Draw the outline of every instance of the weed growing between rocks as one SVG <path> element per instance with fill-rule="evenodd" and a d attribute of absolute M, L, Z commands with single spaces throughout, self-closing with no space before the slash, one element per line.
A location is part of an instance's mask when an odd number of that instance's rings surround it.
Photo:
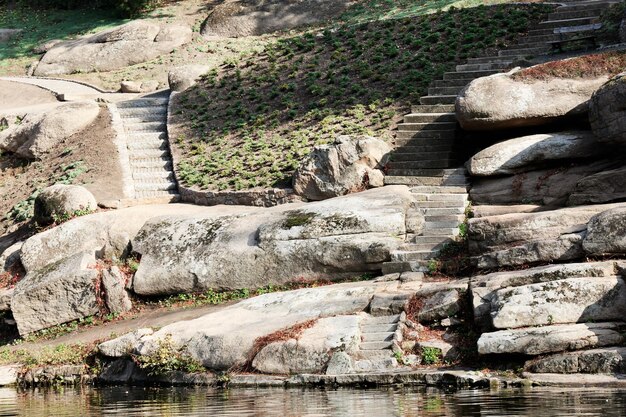
<path fill-rule="evenodd" d="M 505 47 L 552 6 L 519 4 L 456 10 L 411 18 L 380 20 L 357 24 L 343 24 L 282 39 L 266 47 L 264 51 L 229 60 L 204 76 L 198 85 L 178 95 L 174 101 L 174 145 L 181 156 L 175 167 L 184 185 L 208 190 L 245 189 L 260 187 L 287 186 L 300 160 L 309 153 L 314 145 L 328 143 L 340 134 L 367 134 L 389 138 L 395 123 L 425 91 L 430 82 L 467 58 L 482 55 L 487 49 Z"/>
<path fill-rule="evenodd" d="M 142 355 L 133 355 L 132 359 L 140 368 L 146 370 L 150 376 L 162 375 L 174 371 L 182 371 L 188 373 L 202 372 L 207 370 L 200 363 L 188 354 L 185 346 L 177 346 L 174 342 L 171 335 L 168 334 L 162 339 L 158 341 L 156 349 L 148 354 Z"/>

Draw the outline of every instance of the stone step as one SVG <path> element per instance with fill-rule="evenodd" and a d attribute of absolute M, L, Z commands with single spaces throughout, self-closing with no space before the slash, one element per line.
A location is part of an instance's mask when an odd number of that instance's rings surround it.
<path fill-rule="evenodd" d="M 397 323 L 381 323 L 383 324 L 362 325 L 360 326 L 361 334 L 373 333 L 390 332 L 395 332 L 397 328 Z"/>
<path fill-rule="evenodd" d="M 408 262 L 431 259 L 432 257 L 436 255 L 436 252 L 431 250 L 407 251 L 401 250 L 397 250 L 390 253 L 391 261 Z"/>
<path fill-rule="evenodd" d="M 447 151 L 425 152 L 407 152 L 404 147 L 391 154 L 390 162 L 414 162 L 418 163 L 423 161 L 446 160 L 456 160 L 456 155 L 450 149 L 449 147 Z"/>
<path fill-rule="evenodd" d="M 410 191 L 413 193 L 442 194 L 467 194 L 467 187 L 463 186 L 417 186 L 415 187 L 411 187 Z"/>
<path fill-rule="evenodd" d="M 481 70 L 477 71 L 462 71 L 448 72 L 444 73 L 443 80 L 456 80 L 460 79 L 467 80 L 471 80 L 501 72 L 496 70 Z"/>
<path fill-rule="evenodd" d="M 157 140 L 145 141 L 132 141 L 127 143 L 128 150 L 141 150 L 145 149 L 156 150 L 168 150 L 167 142 L 163 140 Z"/>
<path fill-rule="evenodd" d="M 522 56 L 526 57 L 531 56 L 535 56 L 544 54 L 550 50 L 550 48 L 547 44 L 543 46 L 527 48 L 521 48 L 506 50 L 502 50 L 498 52 L 499 56 L 501 57 Z"/>
<path fill-rule="evenodd" d="M 167 133 L 163 131 L 159 132 L 140 132 L 127 134 L 127 142 L 142 141 L 163 140 L 167 140 Z"/>
<path fill-rule="evenodd" d="M 455 105 L 412 105 L 411 108 L 411 113 L 446 113 L 455 112 Z"/>
<path fill-rule="evenodd" d="M 463 87 L 467 85 L 470 81 L 471 80 L 463 79 L 452 79 L 448 80 L 437 80 L 433 81 L 432 85 L 435 87 Z"/>
<path fill-rule="evenodd" d="M 392 341 L 394 336 L 394 332 L 390 332 L 386 332 L 366 333 L 362 333 L 361 338 L 362 342 L 383 342 Z"/>
<path fill-rule="evenodd" d="M 165 149 L 133 149 L 129 151 L 129 157 L 131 161 L 135 159 L 140 159 L 138 160 L 150 158 L 169 158 L 169 151 Z"/>
<path fill-rule="evenodd" d="M 388 359 L 393 357 L 393 353 L 391 349 L 385 349 L 383 350 L 367 350 L 355 352 L 355 356 L 363 360 L 368 360 L 372 361 Z"/>
<path fill-rule="evenodd" d="M 513 61 L 525 57 L 522 55 L 516 56 L 515 54 L 512 56 L 504 56 L 506 57 L 498 56 L 488 56 L 475 58 L 471 58 L 467 60 L 467 64 L 497 64 L 504 63 L 509 64 Z"/>
<path fill-rule="evenodd" d="M 144 98 L 118 102 L 116 105 L 119 109 L 136 108 L 140 107 L 149 108 L 147 107 L 167 106 L 170 98 L 160 97 L 158 98 Z"/>
<path fill-rule="evenodd" d="M 458 95 L 458 93 L 464 88 L 461 86 L 449 86 L 445 87 L 429 87 L 428 90 L 428 95 L 430 96 L 443 95 Z"/>
<path fill-rule="evenodd" d="M 166 117 L 165 116 L 157 114 L 152 115 L 147 115 L 127 117 L 121 117 L 124 124 L 146 123 L 149 122 L 157 122 L 166 123 Z"/>
<path fill-rule="evenodd" d="M 411 113 L 404 116 L 404 123 L 420 123 L 431 122 L 429 123 L 438 122 L 450 122 L 457 123 L 456 113 L 452 112 L 448 113 L 432 113 Z"/>
<path fill-rule="evenodd" d="M 437 251 L 447 243 L 452 242 L 452 239 L 444 239 L 438 238 L 440 241 L 432 243 L 413 243 L 405 244 L 400 247 L 400 250 L 417 252 L 424 251 Z"/>
<path fill-rule="evenodd" d="M 562 10 L 558 10 L 552 13 L 548 14 L 548 20 L 560 20 L 580 18 L 598 16 L 600 16 L 604 8 L 595 7 L 591 7 L 577 10 L 572 10 L 566 7 L 566 8 Z"/>
<path fill-rule="evenodd" d="M 412 244 L 419 245 L 426 244 L 430 244 L 439 245 L 449 243 L 453 241 L 450 237 L 435 236 L 425 235 L 418 235 L 412 240 Z"/>
<path fill-rule="evenodd" d="M 460 232 L 458 228 L 459 227 L 447 227 L 443 228 L 429 228 L 427 229 L 428 237 L 436 237 L 440 236 L 447 237 L 454 237 L 458 236 Z"/>
<path fill-rule="evenodd" d="M 502 70 L 508 69 L 511 65 L 512 59 L 510 60 L 507 59 L 505 62 L 501 62 L 477 64 L 467 64 L 457 65 L 456 70 L 459 71 L 476 71 L 489 70 L 493 70 L 497 69 Z"/>
<path fill-rule="evenodd" d="M 398 132 L 413 132 L 427 130 L 433 130 L 437 131 L 448 130 L 456 130 L 456 119 L 452 122 L 441 122 L 419 123 L 403 123 L 398 125 Z"/>
<path fill-rule="evenodd" d="M 467 180 L 457 180 L 459 181 L 452 180 L 450 183 L 445 177 L 439 176 L 397 176 L 387 175 L 384 179 L 386 185 L 390 185 L 425 186 L 433 186 L 446 184 L 447 185 L 468 185 Z"/>
<path fill-rule="evenodd" d="M 176 202 L 180 201 L 180 195 L 176 191 L 173 190 L 169 191 L 135 191 L 135 199 L 149 199 L 150 204 L 164 204 Z"/>
<path fill-rule="evenodd" d="M 159 115 L 163 118 L 167 118 L 167 106 L 150 106 L 148 107 L 134 107 L 118 108 L 118 111 L 123 119 L 134 117 L 153 116 Z"/>
<path fill-rule="evenodd" d="M 458 165 L 456 160 L 448 159 L 441 159 L 439 160 L 432 160 L 410 161 L 407 162 L 403 161 L 392 161 L 388 162 L 389 172 L 396 170 L 407 170 L 430 169 L 437 169 L 439 168 L 444 169 L 449 168 L 453 166 Z"/>
<path fill-rule="evenodd" d="M 173 181 L 162 181 L 155 182 L 141 181 L 134 181 L 134 187 L 136 191 L 165 191 L 176 190 L 178 185 Z"/>
<path fill-rule="evenodd" d="M 134 180 L 152 180 L 156 181 L 163 180 L 174 181 L 174 175 L 172 171 L 162 169 L 158 170 L 154 169 L 137 169 L 132 172 L 132 176 Z"/>
<path fill-rule="evenodd" d="M 152 132 L 156 133 L 161 132 L 165 132 L 167 128 L 166 121 L 160 121 L 158 122 L 154 122 L 132 123 L 124 123 L 124 127 L 127 134 L 135 133 L 140 132 Z"/>
<path fill-rule="evenodd" d="M 465 207 L 458 206 L 460 207 L 446 208 L 424 208 L 424 212 L 425 216 L 455 216 L 464 215 L 465 211 Z"/>
<path fill-rule="evenodd" d="M 379 341 L 375 342 L 362 342 L 359 346 L 360 350 L 376 350 L 391 349 L 393 342 L 391 341 Z"/>
<path fill-rule="evenodd" d="M 426 144 L 418 146 L 405 146 L 399 147 L 393 152 L 392 156 L 398 154 L 411 154 L 427 152 L 451 152 L 453 142 L 440 144 L 438 141 L 432 141 L 433 143 Z"/>
<path fill-rule="evenodd" d="M 457 228 L 462 221 L 455 220 L 451 221 L 425 221 L 423 228 L 424 232 L 422 233 L 427 233 L 427 229 L 429 231 L 435 229 L 452 229 Z"/>
<path fill-rule="evenodd" d="M 438 201 L 429 200 L 427 201 L 419 201 L 419 208 L 457 208 L 462 206 L 461 202 L 457 201 L 452 201 L 448 200 Z"/>
<path fill-rule="evenodd" d="M 423 262 L 425 261 L 415 261 L 411 262 L 389 262 L 383 263 L 382 268 L 383 274 L 387 274 L 407 272 L 428 272 L 429 270 L 428 265 Z"/>
<path fill-rule="evenodd" d="M 449 104 L 454 104 L 456 100 L 457 95 L 445 95 L 443 96 L 425 96 L 420 98 L 420 104 L 426 105 Z"/>
<path fill-rule="evenodd" d="M 152 158 L 136 159 L 131 161 L 131 167 L 133 170 L 145 168 L 150 168 L 154 169 L 158 168 L 166 170 L 172 170 L 172 163 L 169 157 L 167 158 Z"/>
<path fill-rule="evenodd" d="M 540 22 L 537 26 L 537 30 L 546 29 L 551 29 L 564 27 L 579 26 L 587 25 L 599 22 L 599 16 L 588 16 L 590 17 L 575 18 L 571 19 L 551 20 Z"/>
<path fill-rule="evenodd" d="M 603 8 L 608 7 L 613 4 L 617 3 L 621 0 L 613 0 L 609 1 L 584 2 L 581 4 L 576 4 L 576 2 L 568 2 L 560 1 L 563 5 L 557 8 L 555 12 L 573 11 L 588 10 L 591 8 L 596 8 L 600 9 Z"/>
<path fill-rule="evenodd" d="M 406 140 L 413 139 L 448 139 L 452 140 L 452 139 L 456 138 L 457 133 L 457 129 L 437 130 L 432 130 L 432 129 L 417 131 L 396 131 L 396 139 Z"/>
<path fill-rule="evenodd" d="M 407 176 L 416 176 L 439 177 L 447 177 L 455 175 L 465 175 L 465 168 L 439 168 L 437 169 L 417 169 L 401 170 L 397 170 L 404 172 L 399 175 Z"/>
<path fill-rule="evenodd" d="M 430 193 L 416 192 L 412 192 L 413 198 L 417 201 L 456 201 L 461 203 L 465 203 L 468 199 L 468 195 L 465 193 L 461 194 L 453 193 Z"/>
<path fill-rule="evenodd" d="M 360 323 L 361 327 L 375 325 L 392 324 L 397 324 L 401 316 L 397 315 L 391 315 L 389 316 L 367 316 L 362 319 Z"/>
<path fill-rule="evenodd" d="M 465 214 L 455 214 L 453 215 L 425 215 L 424 218 L 425 222 L 433 223 L 446 222 L 453 223 L 457 225 L 464 222 L 465 218 Z"/>

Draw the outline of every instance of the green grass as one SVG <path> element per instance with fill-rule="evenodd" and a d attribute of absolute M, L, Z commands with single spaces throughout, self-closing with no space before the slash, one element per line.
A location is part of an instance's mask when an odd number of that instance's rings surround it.
<path fill-rule="evenodd" d="M 451 10 L 422 16 L 380 20 L 357 24 L 343 23 L 324 29 L 281 39 L 261 52 L 230 60 L 206 75 L 200 83 L 177 97 L 174 112 L 179 133 L 172 138 L 182 157 L 176 165 L 183 184 L 206 190 L 245 189 L 288 185 L 294 170 L 315 145 L 328 143 L 341 134 L 365 134 L 388 138 L 399 117 L 424 94 L 429 83 L 467 58 L 479 56 L 491 48 L 504 47 L 551 7 L 535 5 L 502 5 Z"/>
<path fill-rule="evenodd" d="M 5 28 L 23 29 L 22 33 L 6 43 L 0 43 L 0 70 L 12 63 L 11 59 L 33 58 L 37 57 L 31 50 L 44 42 L 55 39 L 71 39 L 84 34 L 92 33 L 112 27 L 127 22 L 115 16 L 115 12 L 111 10 L 54 10 L 23 8 L 17 8 L 10 10 L 5 6 L 0 6 L 0 27 Z"/>

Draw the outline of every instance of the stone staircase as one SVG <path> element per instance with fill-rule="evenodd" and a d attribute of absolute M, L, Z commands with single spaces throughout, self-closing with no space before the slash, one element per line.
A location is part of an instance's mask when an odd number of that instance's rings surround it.
<path fill-rule="evenodd" d="M 177 201 L 178 197 L 177 183 L 174 176 L 172 159 L 169 151 L 167 131 L 167 108 L 169 99 L 167 94 L 162 93 L 115 103 L 121 119 L 126 139 L 128 159 L 135 199 L 147 199 L 165 202 Z"/>
<path fill-rule="evenodd" d="M 362 319 L 360 326 L 361 334 L 361 341 L 359 347 L 359 351 L 356 355 L 355 368 L 356 372 L 366 372 L 386 370 L 397 366 L 397 362 L 393 355 L 393 350 L 392 350 L 394 335 L 399 325 L 400 315 L 376 316 L 368 316 Z"/>
<path fill-rule="evenodd" d="M 404 117 L 403 123 L 399 124 L 394 143 L 395 149 L 388 165 L 385 180 L 385 184 L 401 184 L 409 186 L 414 194 L 417 208 L 423 212 L 426 222 L 420 235 L 408 234 L 406 243 L 391 255 L 391 262 L 383 264 L 383 273 L 414 271 L 428 271 L 428 260 L 436 256 L 441 248 L 459 234 L 459 224 L 463 222 L 468 199 L 467 192 L 469 181 L 455 148 L 455 140 L 460 133 L 456 120 L 454 104 L 459 93 L 468 83 L 477 78 L 494 74 L 515 66 L 517 62 L 549 53 L 552 48 L 548 42 L 564 39 L 559 28 L 568 28 L 569 36 L 596 30 L 601 11 L 616 1 L 587 1 L 565 1 L 543 21 L 536 24 L 520 42 L 511 48 L 499 51 L 497 55 L 470 59 L 464 64 L 456 66 L 456 71 L 445 73 L 442 80 L 435 80 L 428 89 L 428 95 L 420 98 L 420 105 L 413 106 L 411 112 Z"/>

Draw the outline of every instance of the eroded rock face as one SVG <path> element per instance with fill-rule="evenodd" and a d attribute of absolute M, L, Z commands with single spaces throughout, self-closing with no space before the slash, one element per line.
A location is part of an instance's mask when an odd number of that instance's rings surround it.
<path fill-rule="evenodd" d="M 481 151 L 468 160 L 466 165 L 470 174 L 476 176 L 491 176 L 512 174 L 529 171 L 545 162 L 560 160 L 587 158 L 603 153 L 603 147 L 599 145 L 592 133 L 584 131 L 577 131 L 573 132 L 567 132 L 531 135 L 500 142 Z"/>
<path fill-rule="evenodd" d="M 412 200 L 408 187 L 391 186 L 306 205 L 290 205 L 264 209 L 255 209 L 244 216 L 171 216 L 148 221 L 132 242 L 133 249 L 142 255 L 142 260 L 133 282 L 133 291 L 142 295 L 171 294 L 181 292 L 217 289 L 255 288 L 269 284 L 283 283 L 297 279 L 334 278 L 345 275 L 380 269 L 382 263 L 390 259 L 390 252 L 403 242 L 406 231 L 406 214 Z"/>
<path fill-rule="evenodd" d="M 18 156 L 29 159 L 38 159 L 47 154 L 49 150 L 69 136 L 81 131 L 94 122 L 100 111 L 98 104 L 92 101 L 84 101 L 80 102 L 72 102 L 61 105 L 45 113 L 37 113 L 26 115 L 20 124 L 14 124 L 0 133 L 0 149 L 14 153 Z"/>
<path fill-rule="evenodd" d="M 78 212 L 87 212 L 97 210 L 97 202 L 93 194 L 83 187 L 75 185 L 69 185 L 57 184 L 46 188 L 38 195 L 35 201 L 34 212 L 34 219 L 40 225 L 47 225 L 52 223 L 57 219 L 63 219 L 70 218 Z"/>
<path fill-rule="evenodd" d="M 550 123 L 560 119 L 579 116 L 588 113 L 588 102 L 595 90 L 607 81 L 607 76 L 594 79 L 553 79 L 546 81 L 530 81 L 514 79 L 511 74 L 496 74 L 480 78 L 473 81 L 461 91 L 456 102 L 456 115 L 463 129 L 470 130 L 493 130 L 542 125 Z"/>
<path fill-rule="evenodd" d="M 626 72 L 623 72 L 610 80 L 596 91 L 593 95 L 590 101 L 589 119 L 594 133 L 599 142 L 626 146 L 626 108 L 623 103 L 626 102 Z"/>
<path fill-rule="evenodd" d="M 626 206 L 620 207 L 605 211 L 593 217 L 588 223 L 587 234 L 583 242 L 583 247 L 586 252 L 591 255 L 603 255 L 626 254 Z"/>
<path fill-rule="evenodd" d="M 136 20 L 116 28 L 76 40 L 59 43 L 50 48 L 42 58 L 35 71 L 35 76 L 47 76 L 80 72 L 111 71 L 151 60 L 163 54 L 169 53 L 176 48 L 191 41 L 192 35 L 191 29 L 185 26 L 173 25 L 162 27 L 146 21 Z"/>
<path fill-rule="evenodd" d="M 168 82 L 171 90 L 179 92 L 183 91 L 196 84 L 196 80 L 202 75 L 206 73 L 210 70 L 210 66 L 202 65 L 186 65 L 184 66 L 176 67 L 168 73 Z"/>
<path fill-rule="evenodd" d="M 577 205 L 594 204 L 600 204 L 626 200 L 626 166 L 620 168 L 605 170 L 585 177 L 578 181 L 575 187 L 568 198 L 567 205 L 573 206 Z"/>
<path fill-rule="evenodd" d="M 619 345 L 623 343 L 625 339 L 623 332 L 626 326 L 623 322 L 608 322 L 606 323 L 567 324 L 540 327 L 505 330 L 482 334 L 478 341 L 478 353 L 483 354 L 491 354 L 518 353 L 530 355 L 536 355 L 598 347 Z"/>
<path fill-rule="evenodd" d="M 602 373 L 606 374 L 626 372 L 626 348 L 622 347 L 608 347 L 610 348 L 593 349 L 576 352 L 557 354 L 527 362 L 525 365 L 525 371 L 536 373 L 547 373 L 570 374 L 580 373 L 591 374 Z"/>
<path fill-rule="evenodd" d="M 293 181 L 293 186 L 296 193 L 305 197 L 310 200 L 322 200 L 383 185 L 383 174 L 381 170 L 385 165 L 391 150 L 390 146 L 380 139 L 366 136 L 355 137 L 349 136 L 339 136 L 333 144 L 317 146 L 308 157 L 306 157 L 294 174 Z"/>

